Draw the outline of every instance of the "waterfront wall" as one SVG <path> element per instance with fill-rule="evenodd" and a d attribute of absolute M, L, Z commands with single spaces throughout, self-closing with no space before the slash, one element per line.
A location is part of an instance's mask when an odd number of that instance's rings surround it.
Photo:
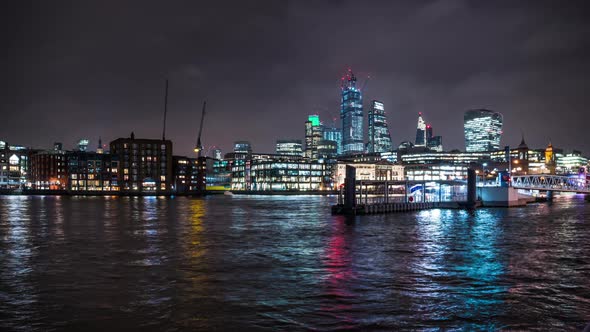
<path fill-rule="evenodd" d="M 504 207 L 523 206 L 527 204 L 526 200 L 519 199 L 519 195 L 517 189 L 510 187 L 479 187 L 478 191 L 482 201 L 482 205 L 488 207 Z"/>

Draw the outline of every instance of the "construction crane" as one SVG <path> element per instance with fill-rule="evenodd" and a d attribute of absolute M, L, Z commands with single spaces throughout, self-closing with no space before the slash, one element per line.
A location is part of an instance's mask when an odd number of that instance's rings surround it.
<path fill-rule="evenodd" d="M 204 101 L 203 105 L 201 118 L 197 141 L 194 150 L 198 157 L 200 158 L 203 147 L 201 142 L 201 138 L 204 120 L 206 109 L 206 101 Z"/>
<path fill-rule="evenodd" d="M 362 86 L 360 90 L 363 92 L 364 92 L 368 82 L 370 80 L 371 76 L 369 75 L 367 75 L 367 77 L 365 81 L 364 81 Z"/>

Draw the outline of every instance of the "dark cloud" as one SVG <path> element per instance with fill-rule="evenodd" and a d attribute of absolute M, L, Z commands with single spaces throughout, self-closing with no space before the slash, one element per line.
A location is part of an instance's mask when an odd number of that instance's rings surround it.
<path fill-rule="evenodd" d="M 141 137 L 160 137 L 165 78 L 170 80 L 168 136 L 174 140 L 177 154 L 190 154 L 195 140 L 202 100 L 208 99 L 209 110 L 204 133 L 204 144 L 230 149 L 233 140 L 250 139 L 257 151 L 272 151 L 276 138 L 302 138 L 307 114 L 318 113 L 326 123 L 339 116 L 339 78 L 349 66 L 357 72 L 362 85 L 370 74 L 365 90 L 365 108 L 373 98 L 385 102 L 394 142 L 414 138 L 417 112 L 422 111 L 449 148 L 463 148 L 462 115 L 466 109 L 484 107 L 503 112 L 506 121 L 503 144 L 518 145 L 522 130 L 530 146 L 543 147 L 551 137 L 554 145 L 590 152 L 586 129 L 590 114 L 586 109 L 590 101 L 587 93 L 590 59 L 588 9 L 584 1 L 439 1 L 420 2 L 360 1 L 293 1 L 123 2 L 115 1 L 14 3 L 2 13 L 2 38 L 6 49 L 0 54 L 3 77 L 1 88 L 2 139 L 17 144 L 47 147 L 56 139 L 70 145 L 79 137 L 109 140 L 126 135 L 133 130 Z"/>

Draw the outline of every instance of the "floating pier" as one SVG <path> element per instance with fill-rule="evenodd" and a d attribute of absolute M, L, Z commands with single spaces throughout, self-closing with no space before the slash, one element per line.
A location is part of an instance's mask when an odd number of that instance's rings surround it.
<path fill-rule="evenodd" d="M 332 214 L 358 215 L 403 212 L 422 210 L 436 208 L 474 208 L 481 204 L 476 201 L 476 179 L 474 170 L 468 170 L 468 181 L 462 180 L 416 181 L 365 180 L 356 180 L 356 171 L 354 167 L 347 166 L 344 186 L 338 195 L 338 204 L 332 206 Z"/>

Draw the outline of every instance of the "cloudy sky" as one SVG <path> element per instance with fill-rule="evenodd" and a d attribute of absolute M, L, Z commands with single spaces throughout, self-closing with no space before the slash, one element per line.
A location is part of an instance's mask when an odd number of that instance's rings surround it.
<path fill-rule="evenodd" d="M 174 141 L 175 154 L 189 155 L 195 143 L 203 99 L 209 103 L 202 142 L 207 146 L 219 146 L 227 153 L 235 140 L 250 140 L 257 152 L 273 152 L 276 138 L 303 138 L 306 115 L 316 113 L 329 125 L 339 116 L 339 78 L 350 67 L 362 83 L 371 76 L 364 89 L 365 112 L 371 99 L 384 101 L 394 144 L 414 138 L 418 111 L 422 113 L 437 135 L 442 135 L 445 149 L 464 148 L 462 113 L 469 108 L 488 108 L 504 113 L 504 134 L 501 145 L 517 145 L 523 132 L 530 147 L 544 147 L 551 138 L 554 146 L 580 150 L 590 156 L 589 112 L 590 42 L 590 10 L 584 1 L 356 1 L 41 1 L 4 3 L 0 23 L 3 42 L 1 61 L 0 138 L 12 144 L 49 148 L 54 141 L 62 141 L 70 149 L 78 138 L 89 138 L 93 148 L 101 135 L 105 143 L 134 131 L 137 137 L 160 138 L 165 79 L 170 81 L 167 137 Z"/>

